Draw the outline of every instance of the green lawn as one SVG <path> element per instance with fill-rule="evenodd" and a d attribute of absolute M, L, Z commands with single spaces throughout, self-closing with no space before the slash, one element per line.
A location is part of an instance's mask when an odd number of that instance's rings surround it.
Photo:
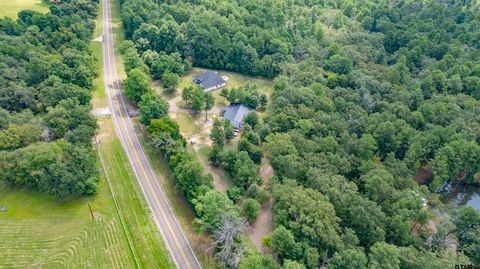
<path fill-rule="evenodd" d="M 105 107 L 107 106 L 107 102 L 105 88 L 103 80 L 103 71 L 102 67 L 103 63 L 102 58 L 102 44 L 99 42 L 91 42 L 90 47 L 93 52 L 94 57 L 98 60 L 97 63 L 98 76 L 93 82 L 94 86 L 94 90 L 92 93 L 92 103 L 95 108 Z"/>
<path fill-rule="evenodd" d="M 3 256 L 0 260 L 0 268 L 122 268 L 134 268 L 133 257 L 129 249 L 113 206 L 112 199 L 106 185 L 104 175 L 101 175 L 99 193 L 92 197 L 88 197 L 65 203 L 59 203 L 53 197 L 20 189 L 12 189 L 4 186 L 0 187 L 0 205 L 6 206 L 8 211 L 0 214 L 0 237 L 3 241 L 0 245 L 0 252 Z M 89 201 L 94 211 L 95 221 L 91 218 L 88 207 Z"/>
<path fill-rule="evenodd" d="M 151 216 L 150 212 L 127 157 L 123 149 L 119 140 L 115 135 L 113 121 L 109 118 L 104 118 L 99 121 L 101 142 L 99 148 L 99 154 L 101 154 L 105 162 L 105 169 L 112 184 L 113 189 L 119 203 L 119 206 L 125 220 L 126 225 L 143 268 L 172 268 L 174 267 L 170 259 L 162 238 Z"/>
<path fill-rule="evenodd" d="M 0 18 L 5 16 L 13 18 L 17 18 L 18 12 L 25 9 L 37 11 L 43 13 L 49 12 L 48 4 L 44 3 L 40 0 L 0 0 Z"/>
<path fill-rule="evenodd" d="M 244 85 L 248 83 L 256 84 L 258 87 L 260 92 L 262 92 L 270 96 L 273 90 L 273 83 L 271 80 L 263 79 L 256 77 L 245 75 L 239 73 L 226 71 L 218 71 L 219 76 L 226 76 L 230 79 L 227 82 L 227 88 L 237 88 Z M 180 82 L 178 88 L 181 89 L 192 84 L 191 80 L 193 76 L 201 73 L 209 69 L 199 68 L 192 68 L 189 73 L 181 77 Z M 214 95 L 219 93 L 220 90 L 211 91 Z"/>
<path fill-rule="evenodd" d="M 188 113 L 178 112 L 180 113 L 176 113 L 176 117 L 174 120 L 179 124 L 181 133 L 188 136 L 199 134 L 201 131 L 200 127 L 196 124 L 193 118 Z"/>
<path fill-rule="evenodd" d="M 216 173 L 229 187 L 235 186 L 235 183 L 234 183 L 232 178 L 224 168 L 218 167 L 210 166 L 210 173 Z M 211 147 L 206 145 L 202 145 L 204 146 L 201 146 L 197 153 L 199 153 L 197 155 L 204 164 L 208 164 L 209 162 L 209 154 L 211 150 Z M 226 143 L 225 148 L 236 148 L 236 147 L 232 142 L 231 144 L 227 144 Z"/>

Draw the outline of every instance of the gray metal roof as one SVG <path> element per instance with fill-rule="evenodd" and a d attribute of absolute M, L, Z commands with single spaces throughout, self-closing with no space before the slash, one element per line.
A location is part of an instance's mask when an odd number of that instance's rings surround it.
<path fill-rule="evenodd" d="M 221 76 L 220 77 L 216 71 L 207 70 L 209 71 L 207 71 L 191 78 L 193 83 L 201 85 L 203 89 L 209 89 L 213 87 L 218 86 L 226 82 Z"/>
<path fill-rule="evenodd" d="M 244 118 L 248 113 L 252 111 L 252 109 L 251 109 L 246 106 L 242 104 L 233 104 L 222 108 L 223 119 L 225 120 L 229 120 L 234 128 L 240 128 L 244 119 Z"/>

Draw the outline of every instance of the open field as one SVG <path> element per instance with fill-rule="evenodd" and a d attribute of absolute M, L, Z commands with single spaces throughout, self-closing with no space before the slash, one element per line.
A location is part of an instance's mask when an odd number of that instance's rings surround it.
<path fill-rule="evenodd" d="M 13 18 L 17 18 L 17 13 L 22 10 L 29 9 L 27 10 L 32 10 L 44 13 L 48 12 L 48 4 L 44 3 L 40 0 L 0 0 L 0 18 L 5 16 Z"/>
<path fill-rule="evenodd" d="M 224 71 L 218 71 L 219 76 L 227 76 L 229 79 L 227 83 L 227 88 L 237 88 L 243 86 L 249 82 L 258 86 L 260 91 L 270 95 L 273 89 L 273 84 L 271 80 L 262 79 L 260 78 L 242 74 L 234 72 Z M 187 86 L 191 85 L 192 76 L 193 76 L 208 70 L 204 68 L 192 68 L 189 73 L 181 77 L 180 83 L 178 88 L 182 89 Z M 220 90 L 215 90 L 211 93 L 220 92 Z"/>
<path fill-rule="evenodd" d="M 5 187 L 0 187 L 0 204 L 8 207 L 7 213 L 0 213 L 0 237 L 3 241 L 0 245 L 0 252 L 3 256 L 0 260 L 0 268 L 123 268 L 127 267 L 134 268 L 133 259 L 114 212 L 111 199 L 103 177 L 102 176 L 99 193 L 94 197 L 85 198 L 67 203 L 58 203 L 52 197 L 19 189 L 12 189 Z M 88 202 L 91 202 L 96 220 L 92 220 L 88 207 Z"/>

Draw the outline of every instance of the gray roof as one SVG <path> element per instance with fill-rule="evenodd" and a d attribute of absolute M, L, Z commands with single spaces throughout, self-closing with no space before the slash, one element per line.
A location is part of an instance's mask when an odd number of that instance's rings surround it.
<path fill-rule="evenodd" d="M 248 113 L 252 111 L 252 109 L 242 104 L 233 104 L 222 108 L 223 119 L 225 120 L 229 120 L 234 128 L 240 128 L 244 119 L 244 118 Z"/>
<path fill-rule="evenodd" d="M 226 82 L 221 76 L 219 76 L 217 72 L 209 70 L 196 76 L 192 76 L 192 81 L 193 83 L 201 85 L 203 89 L 209 89 L 213 87 L 218 86 Z"/>

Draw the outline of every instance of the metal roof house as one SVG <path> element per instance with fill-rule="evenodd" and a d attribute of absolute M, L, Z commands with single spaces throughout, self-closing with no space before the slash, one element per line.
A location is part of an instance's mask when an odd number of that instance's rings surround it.
<path fill-rule="evenodd" d="M 201 86 L 206 92 L 226 86 L 226 81 L 223 77 L 219 76 L 217 72 L 209 70 L 205 72 L 198 75 L 192 77 L 192 82 Z"/>
<path fill-rule="evenodd" d="M 224 120 L 229 120 L 231 123 L 233 128 L 238 129 L 242 127 L 244 119 L 247 114 L 253 110 L 253 109 L 250 108 L 242 104 L 231 104 L 231 105 L 223 107 L 221 110 L 221 116 L 222 116 Z"/>

